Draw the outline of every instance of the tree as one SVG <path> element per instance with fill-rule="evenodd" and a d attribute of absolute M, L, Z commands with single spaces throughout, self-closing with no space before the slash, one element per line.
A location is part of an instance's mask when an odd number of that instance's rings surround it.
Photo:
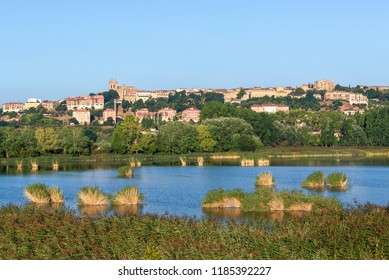
<path fill-rule="evenodd" d="M 69 123 L 72 124 L 78 125 L 79 123 L 77 119 L 73 117 L 69 119 Z"/>
<path fill-rule="evenodd" d="M 240 90 L 237 95 L 237 98 L 241 99 L 246 93 L 246 91 L 242 88 L 240 88 Z"/>
<path fill-rule="evenodd" d="M 37 145 L 38 149 L 41 154 L 52 153 L 58 153 L 62 150 L 61 139 L 59 133 L 53 128 L 37 128 L 35 132 L 35 136 L 37 141 Z"/>
<path fill-rule="evenodd" d="M 214 138 L 213 140 L 211 133 L 209 131 L 208 127 L 205 125 L 197 125 L 196 128 L 198 134 L 197 139 L 198 144 L 198 148 L 200 152 L 209 152 L 213 151 L 215 146 L 216 146 L 217 142 Z"/>
<path fill-rule="evenodd" d="M 159 151 L 167 153 L 181 154 L 184 153 L 192 152 L 197 150 L 197 130 L 193 126 L 186 123 L 172 121 L 174 122 L 169 122 L 161 127 L 157 137 L 157 146 Z"/>
<path fill-rule="evenodd" d="M 124 120 L 117 124 L 115 128 L 113 133 L 112 148 L 116 153 L 122 154 L 135 152 L 136 153 L 140 151 L 141 149 L 138 142 L 140 138 L 141 134 L 141 125 L 138 118 L 132 116 L 126 116 Z"/>
<path fill-rule="evenodd" d="M 212 102 L 213 101 L 217 101 L 223 103 L 224 103 L 224 95 L 221 93 L 212 92 L 208 92 L 204 94 L 205 102 L 206 103 Z"/>
<path fill-rule="evenodd" d="M 221 117 L 219 118 L 211 119 L 207 119 L 203 124 L 207 126 L 211 134 L 213 139 L 217 140 L 217 144 L 214 148 L 218 151 L 227 151 L 239 149 L 240 138 L 243 136 L 245 137 L 248 136 L 252 137 L 254 133 L 252 126 L 242 119 L 236 118 Z"/>
<path fill-rule="evenodd" d="M 76 156 L 85 155 L 90 155 L 92 148 L 92 143 L 88 137 L 84 135 L 83 128 L 81 127 L 66 127 L 60 131 L 61 142 L 64 150 L 64 153 Z"/>
<path fill-rule="evenodd" d="M 359 126 L 354 118 L 349 118 L 344 121 L 341 131 L 340 144 L 344 146 L 364 146 L 368 144 L 367 138 L 365 133 L 362 127 Z"/>

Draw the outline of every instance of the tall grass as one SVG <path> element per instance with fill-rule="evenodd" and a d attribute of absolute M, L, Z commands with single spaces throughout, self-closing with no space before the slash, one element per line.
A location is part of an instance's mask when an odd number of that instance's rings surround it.
<path fill-rule="evenodd" d="M 74 260 L 134 260 L 145 259 L 184 260 L 212 259 L 251 260 L 265 259 L 284 260 L 389 260 L 389 208 L 364 205 L 353 209 L 333 210 L 292 218 L 286 211 L 276 211 L 270 215 L 278 215 L 274 220 L 285 218 L 280 222 L 265 220 L 251 216 L 255 221 L 242 223 L 230 222 L 219 223 L 214 219 L 197 219 L 146 215 L 121 218 L 112 216 L 101 219 L 80 218 L 73 211 L 65 210 L 56 211 L 29 206 L 19 207 L 10 205 L 0 208 L 0 259 L 5 260 L 25 259 Z"/>
<path fill-rule="evenodd" d="M 143 199 L 143 195 L 140 193 L 139 189 L 135 186 L 128 186 L 126 187 L 125 187 L 121 190 L 115 193 L 112 200 L 112 203 L 116 205 L 127 205 L 138 204 L 142 203 Z"/>
<path fill-rule="evenodd" d="M 326 187 L 331 190 L 336 190 L 343 191 L 347 189 L 347 186 L 348 180 L 345 174 L 341 173 L 331 173 L 333 174 L 329 174 L 326 180 Z"/>
<path fill-rule="evenodd" d="M 118 169 L 118 173 L 120 177 L 124 177 L 131 178 L 133 177 L 133 169 L 129 166 L 124 166 L 119 168 Z"/>
<path fill-rule="evenodd" d="M 64 201 L 64 197 L 62 192 L 59 188 L 55 187 L 51 187 L 50 189 L 49 187 L 50 201 L 53 203 L 63 203 Z"/>
<path fill-rule="evenodd" d="M 273 186 L 275 182 L 274 178 L 273 178 L 271 173 L 267 172 L 263 172 L 265 173 L 261 173 L 258 177 L 257 175 L 255 185 L 258 187 L 271 187 Z"/>
<path fill-rule="evenodd" d="M 323 172 L 319 171 L 315 171 L 307 177 L 307 179 L 302 182 L 302 187 L 311 189 L 320 190 L 324 190 L 324 176 Z"/>
<path fill-rule="evenodd" d="M 78 196 L 78 204 L 83 205 L 102 205 L 109 204 L 110 200 L 110 195 L 107 194 L 103 192 L 97 187 L 93 187 L 87 186 L 89 187 L 84 187 L 80 189 Z"/>
<path fill-rule="evenodd" d="M 49 189 L 47 185 L 40 183 L 36 183 L 38 184 L 32 184 L 26 187 L 24 191 L 25 196 L 30 200 L 35 203 L 41 204 L 46 203 L 50 203 L 50 194 Z"/>

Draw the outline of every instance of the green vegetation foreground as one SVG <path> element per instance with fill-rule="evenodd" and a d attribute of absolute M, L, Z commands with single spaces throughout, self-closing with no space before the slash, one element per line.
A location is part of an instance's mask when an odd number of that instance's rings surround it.
<path fill-rule="evenodd" d="M 280 222 L 264 220 L 243 224 L 231 223 L 224 224 L 210 219 L 199 220 L 184 218 L 148 216 L 110 217 L 94 220 L 78 217 L 69 210 L 57 211 L 28 206 L 21 207 L 7 206 L 0 209 L 0 259 L 335 259 L 389 259 L 389 209 L 367 205 L 351 209 L 323 212 L 296 218 L 291 217 Z"/>

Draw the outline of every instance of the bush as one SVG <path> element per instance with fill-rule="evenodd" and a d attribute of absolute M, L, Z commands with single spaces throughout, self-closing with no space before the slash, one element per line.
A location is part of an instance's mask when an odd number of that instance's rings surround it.
<path fill-rule="evenodd" d="M 135 186 L 128 186 L 123 188 L 123 189 L 119 191 L 113 196 L 112 203 L 116 205 L 125 205 L 138 204 L 142 203 L 143 199 L 143 195 L 140 193 L 139 189 Z"/>
<path fill-rule="evenodd" d="M 314 172 L 307 177 L 307 179 L 302 182 L 302 187 L 311 189 L 322 190 L 324 189 L 324 176 L 323 172 L 319 171 L 315 171 L 317 172 Z"/>
<path fill-rule="evenodd" d="M 118 169 L 118 173 L 120 177 L 124 177 L 131 178 L 133 177 L 133 169 L 129 166 L 123 166 Z"/>
<path fill-rule="evenodd" d="M 326 181 L 326 187 L 329 189 L 342 191 L 347 189 L 347 184 L 348 180 L 345 174 L 341 173 L 331 173 L 333 174 L 329 174 Z"/>
<path fill-rule="evenodd" d="M 49 189 L 47 185 L 40 183 L 36 183 L 38 184 L 32 184 L 26 187 L 24 191 L 25 196 L 33 202 L 36 203 L 50 203 L 50 194 Z"/>
<path fill-rule="evenodd" d="M 91 187 L 87 186 L 89 187 L 84 187 L 80 189 L 80 191 L 78 195 L 78 204 L 83 205 L 101 205 L 108 204 L 110 200 L 110 195 L 103 192 L 97 187 Z"/>

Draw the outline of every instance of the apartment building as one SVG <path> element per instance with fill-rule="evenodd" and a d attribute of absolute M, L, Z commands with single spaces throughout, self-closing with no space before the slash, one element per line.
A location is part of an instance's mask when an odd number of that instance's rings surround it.
<path fill-rule="evenodd" d="M 191 120 L 194 122 L 198 122 L 200 119 L 200 110 L 195 108 L 188 108 L 190 109 L 183 110 L 182 113 L 182 120 L 186 122 L 189 122 Z"/>
<path fill-rule="evenodd" d="M 92 109 L 103 109 L 104 107 L 104 96 L 102 95 L 95 95 L 91 96 L 87 96 L 69 97 L 65 99 L 66 101 L 67 110 L 71 110 Z"/>
<path fill-rule="evenodd" d="M 73 111 L 73 115 L 72 115 L 76 120 L 77 118 L 78 123 L 83 125 L 84 124 L 90 124 L 91 117 L 90 112 L 91 111 L 87 110 L 83 109 L 85 110 L 77 110 Z"/>

